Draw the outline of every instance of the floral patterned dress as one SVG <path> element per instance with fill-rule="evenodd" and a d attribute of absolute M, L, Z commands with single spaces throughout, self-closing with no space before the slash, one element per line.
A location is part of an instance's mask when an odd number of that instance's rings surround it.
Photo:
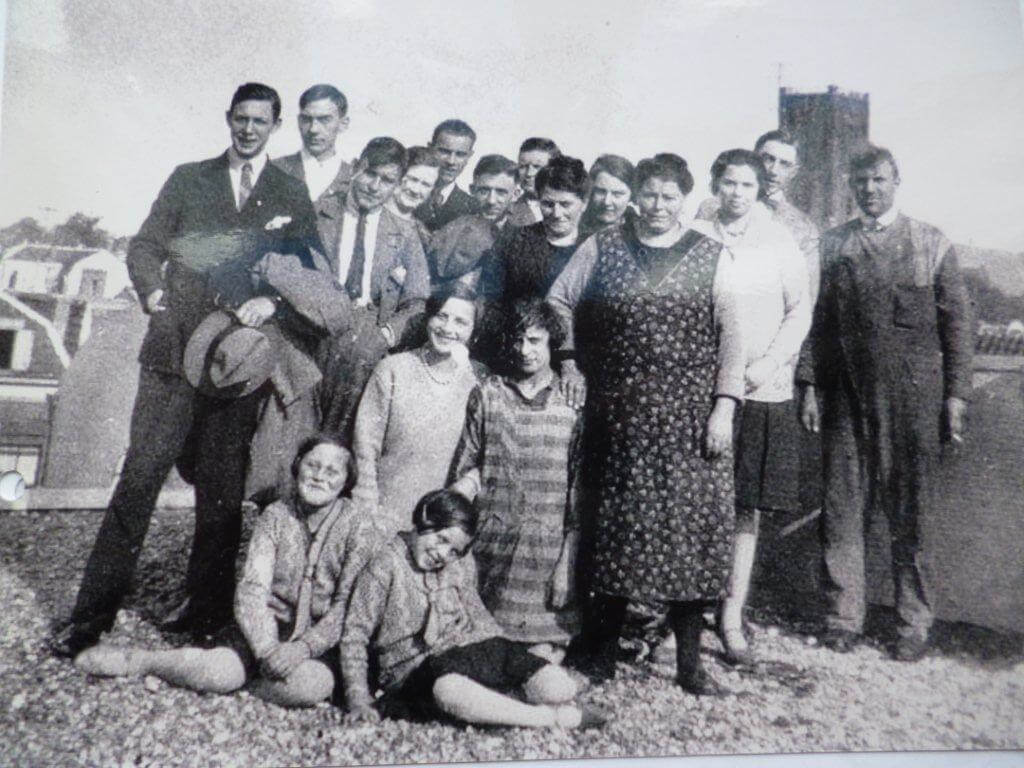
<path fill-rule="evenodd" d="M 714 402 L 719 364 L 719 329 L 716 323 L 714 283 L 722 245 L 692 230 L 667 249 L 642 246 L 628 227 L 602 231 L 595 236 L 598 256 L 585 296 L 599 363 L 591 373 L 587 418 L 590 489 L 595 499 L 591 585 L 595 592 L 640 600 L 669 601 L 712 600 L 722 595 L 730 567 L 734 526 L 732 454 L 709 460 L 704 455 L 705 428 Z"/>

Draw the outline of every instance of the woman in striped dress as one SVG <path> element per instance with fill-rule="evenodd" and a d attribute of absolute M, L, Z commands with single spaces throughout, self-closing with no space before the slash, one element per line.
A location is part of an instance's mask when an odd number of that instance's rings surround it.
<path fill-rule="evenodd" d="M 479 565 L 479 589 L 483 601 L 510 639 L 532 645 L 534 651 L 556 661 L 562 659 L 562 649 L 580 631 L 574 591 L 574 574 L 578 535 L 575 486 L 578 475 L 580 416 L 560 392 L 559 378 L 551 368 L 551 352 L 563 343 L 566 331 L 554 309 L 538 298 L 518 301 L 509 317 L 504 346 L 514 373 L 507 377 L 491 377 L 478 386 L 470 396 L 465 424 L 452 468 L 453 488 L 476 502 L 482 524 L 473 549 Z"/>

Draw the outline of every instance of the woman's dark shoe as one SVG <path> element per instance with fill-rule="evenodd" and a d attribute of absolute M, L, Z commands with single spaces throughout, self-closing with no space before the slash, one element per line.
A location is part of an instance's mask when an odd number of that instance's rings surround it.
<path fill-rule="evenodd" d="M 718 697 L 728 695 L 732 692 L 722 686 L 713 679 L 704 669 L 699 669 L 692 673 L 687 675 L 681 675 L 678 682 L 682 689 L 691 694 L 698 697 Z"/>
<path fill-rule="evenodd" d="M 99 640 L 99 634 L 85 629 L 73 623 L 69 623 L 53 635 L 49 643 L 51 653 L 58 658 L 74 659 L 84 650 L 97 644 Z"/>

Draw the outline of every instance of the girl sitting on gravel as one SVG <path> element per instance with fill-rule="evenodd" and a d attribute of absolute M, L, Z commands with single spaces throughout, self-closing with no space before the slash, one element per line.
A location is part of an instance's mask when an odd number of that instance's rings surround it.
<path fill-rule="evenodd" d="M 291 468 L 297 487 L 292 499 L 273 502 L 259 516 L 250 541 L 244 571 L 236 591 L 234 609 L 237 624 L 224 634 L 221 647 L 154 650 L 100 644 L 84 651 L 75 660 L 76 667 L 90 674 L 102 676 L 154 675 L 176 685 L 202 691 L 230 693 L 251 682 L 254 694 L 284 706 L 311 706 L 331 696 L 337 675 L 337 645 L 341 635 L 346 605 L 355 579 L 384 538 L 370 516 L 362 514 L 346 495 L 355 482 L 351 453 L 334 438 L 320 435 L 307 438 L 299 447 Z"/>
<path fill-rule="evenodd" d="M 441 490 L 429 493 L 418 502 L 413 514 L 414 531 L 400 533 L 378 552 L 357 579 L 349 607 L 341 643 L 341 670 L 349 710 L 348 721 L 376 721 L 380 716 L 374 706 L 369 670 L 372 652 L 384 692 L 415 704 L 430 704 L 453 718 L 473 723 L 508 726 L 585 728 L 601 725 L 607 718 L 597 710 L 572 703 L 579 687 L 565 670 L 529 653 L 523 645 L 508 640 L 484 606 L 477 591 L 477 572 L 470 548 L 477 524 L 476 513 L 468 499 L 453 491 Z M 496 690 L 521 688 L 525 701 Z"/>

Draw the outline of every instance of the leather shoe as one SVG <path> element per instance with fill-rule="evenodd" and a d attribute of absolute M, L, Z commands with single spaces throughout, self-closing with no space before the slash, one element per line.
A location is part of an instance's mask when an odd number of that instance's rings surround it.
<path fill-rule="evenodd" d="M 99 640 L 99 635 L 73 623 L 69 623 L 50 638 L 49 646 L 51 653 L 58 658 L 74 659 L 84 650 L 97 644 Z"/>
<path fill-rule="evenodd" d="M 893 659 L 905 662 L 914 662 L 920 660 L 926 653 L 929 647 L 929 642 L 927 637 L 923 638 L 915 636 L 903 636 L 898 639 L 893 650 Z"/>
<path fill-rule="evenodd" d="M 823 646 L 838 653 L 849 653 L 859 641 L 860 636 L 856 633 L 848 630 L 834 628 L 826 631 L 821 638 L 821 642 Z"/>
<path fill-rule="evenodd" d="M 682 689 L 695 696 L 717 697 L 727 695 L 731 693 L 728 689 L 722 686 L 713 679 L 707 672 L 699 668 L 696 672 L 680 678 L 678 682 Z"/>

